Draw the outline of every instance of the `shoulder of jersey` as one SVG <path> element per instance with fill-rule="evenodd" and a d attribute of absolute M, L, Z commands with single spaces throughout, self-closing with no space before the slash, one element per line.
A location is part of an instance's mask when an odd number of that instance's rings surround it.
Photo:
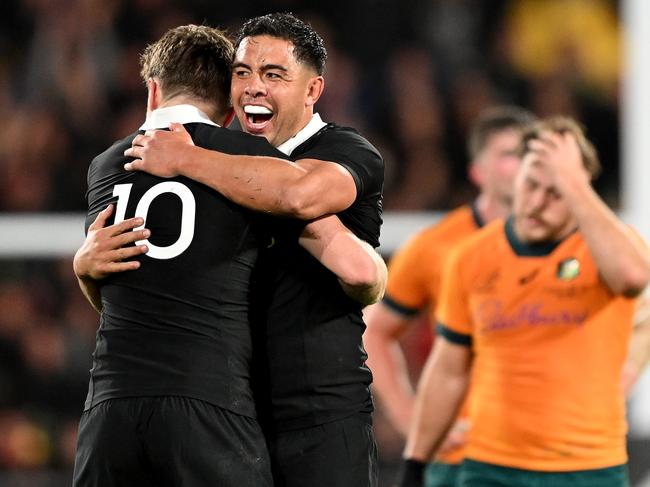
<path fill-rule="evenodd" d="M 319 138 L 326 140 L 334 140 L 343 142 L 346 141 L 352 143 L 357 143 L 366 146 L 373 151 L 379 154 L 379 152 L 370 141 L 364 137 L 355 129 L 351 127 L 340 126 L 332 123 L 321 129 Z"/>
<path fill-rule="evenodd" d="M 107 156 L 113 156 L 115 152 L 115 154 L 122 156 L 125 149 L 131 146 L 131 144 L 136 135 L 138 135 L 138 132 L 135 132 L 127 136 L 122 139 L 115 141 L 111 146 L 106 149 L 101 153 L 94 157 L 92 162 L 105 158 Z"/>
<path fill-rule="evenodd" d="M 449 212 L 436 223 L 424 229 L 420 232 L 420 238 L 435 240 L 455 239 L 459 237 L 471 234 L 475 232 L 479 229 L 476 224 L 471 209 L 468 205 L 464 205 Z"/>
<path fill-rule="evenodd" d="M 241 146 L 246 147 L 253 152 L 260 151 L 265 153 L 265 155 L 273 156 L 283 158 L 287 157 L 275 148 L 263 137 L 249 134 L 240 130 L 234 130 L 221 127 L 216 127 L 204 124 L 200 124 L 200 128 L 195 133 L 200 137 L 204 136 L 210 138 L 202 141 L 209 143 L 214 142 L 218 148 L 225 140 L 237 144 L 237 147 Z"/>
<path fill-rule="evenodd" d="M 501 244 L 498 242 L 507 241 L 505 235 L 504 220 L 498 219 L 478 229 L 465 237 L 460 243 L 458 247 L 464 249 L 468 249 L 481 259 L 497 257 L 492 255 L 485 255 L 485 251 L 480 250 L 489 248 L 495 250 L 495 245 L 500 248 Z"/>

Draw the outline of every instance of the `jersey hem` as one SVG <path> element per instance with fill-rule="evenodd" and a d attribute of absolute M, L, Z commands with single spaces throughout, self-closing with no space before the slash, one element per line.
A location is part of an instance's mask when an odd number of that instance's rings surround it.
<path fill-rule="evenodd" d="M 599 459 L 569 462 L 562 462 L 557 459 L 543 460 L 528 460 L 524 459 L 475 454 L 470 452 L 466 457 L 469 460 L 485 463 L 501 467 L 512 468 L 538 472 L 576 472 L 601 469 L 622 466 L 627 464 L 627 456 L 625 455 L 621 458 L 606 460 L 601 458 Z"/>
<path fill-rule="evenodd" d="M 91 400 L 87 400 L 84 404 L 84 411 L 89 410 L 98 405 L 108 400 L 116 399 L 135 398 L 158 397 L 184 397 L 205 402 L 222 409 L 227 410 L 235 414 L 253 419 L 257 419 L 257 415 L 253 406 L 251 409 L 236 408 L 226 405 L 221 402 L 201 395 L 184 392 L 163 392 L 154 390 L 145 392 L 131 393 L 126 392 L 122 393 L 113 393 L 96 396 Z"/>

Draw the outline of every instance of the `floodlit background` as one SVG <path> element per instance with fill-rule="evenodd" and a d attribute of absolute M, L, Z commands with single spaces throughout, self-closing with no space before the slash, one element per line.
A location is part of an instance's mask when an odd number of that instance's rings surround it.
<path fill-rule="evenodd" d="M 156 40 L 167 28 L 186 23 L 204 23 L 228 29 L 233 34 L 247 17 L 275 11 L 290 11 L 310 22 L 324 36 L 329 53 L 325 93 L 316 107 L 324 119 L 355 127 L 381 150 L 386 162 L 385 217 L 381 251 L 386 258 L 413 231 L 476 194 L 466 178 L 465 136 L 478 112 L 494 104 L 520 104 L 539 115 L 566 114 L 581 120 L 599 151 L 605 170 L 595 185 L 605 201 L 650 238 L 649 164 L 649 103 L 645 89 L 650 85 L 650 60 L 644 52 L 650 44 L 650 10 L 644 0 L 410 0 L 248 1 L 218 2 L 203 0 L 3 0 L 0 4 L 0 216 L 0 486 L 69 486 L 79 416 L 82 410 L 98 318 L 79 292 L 71 268 L 72 255 L 82 240 L 86 168 L 93 156 L 141 125 L 145 115 L 146 90 L 139 77 L 138 56 L 146 43 Z M 650 485 L 650 379 L 646 373 L 630 401 L 630 469 L 635 487 Z M 403 442 L 382 418 L 380 404 L 375 418 L 382 465 L 382 485 L 389 485 Z M 424 323 L 403 340 L 415 379 L 431 343 Z"/>

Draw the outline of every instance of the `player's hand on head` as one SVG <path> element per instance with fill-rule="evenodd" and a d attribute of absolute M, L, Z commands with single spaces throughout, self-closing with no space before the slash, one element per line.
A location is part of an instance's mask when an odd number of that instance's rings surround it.
<path fill-rule="evenodd" d="M 181 123 L 170 123 L 170 131 L 160 130 L 149 130 L 142 134 L 137 135 L 132 142 L 132 146 L 124 152 L 124 156 L 136 158 L 125 164 L 124 168 L 128 171 L 143 171 L 161 177 L 173 177 L 180 174 L 179 164 L 185 157 L 185 151 L 194 145 L 190 135 Z"/>
<path fill-rule="evenodd" d="M 137 269 L 141 264 L 137 261 L 126 260 L 145 253 L 149 250 L 145 244 L 130 246 L 134 242 L 148 238 L 151 234 L 148 229 L 133 230 L 143 225 L 144 221 L 139 217 L 131 218 L 116 224 L 106 226 L 107 221 L 114 211 L 113 205 L 109 205 L 97 215 L 96 219 L 89 227 L 87 236 L 81 247 L 77 251 L 74 257 L 73 264 L 74 271 L 78 278 L 101 279 L 113 273 Z"/>
<path fill-rule="evenodd" d="M 537 156 L 540 163 L 549 170 L 555 179 L 556 185 L 560 190 L 567 187 L 576 181 L 589 183 L 589 176 L 583 165 L 581 152 L 577 142 L 574 136 L 568 132 L 561 134 L 556 132 L 544 131 L 539 139 L 534 139 L 529 142 L 529 147 Z"/>

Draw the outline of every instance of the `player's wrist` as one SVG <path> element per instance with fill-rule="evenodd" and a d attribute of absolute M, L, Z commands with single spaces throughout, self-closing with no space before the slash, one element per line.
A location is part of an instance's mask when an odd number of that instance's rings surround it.
<path fill-rule="evenodd" d="M 400 466 L 396 483 L 396 487 L 422 487 L 424 483 L 424 471 L 427 463 L 422 461 L 411 458 L 408 458 L 403 460 Z"/>
<path fill-rule="evenodd" d="M 204 154 L 200 147 L 190 144 L 186 144 L 180 152 L 180 157 L 176 157 L 170 158 L 170 168 L 172 173 L 176 176 L 183 176 L 192 179 L 198 179 L 198 175 L 204 170 L 204 166 L 202 164 L 207 165 L 208 161 L 204 162 Z"/>
<path fill-rule="evenodd" d="M 73 260 L 73 271 L 75 275 L 79 280 L 85 281 L 91 279 L 89 267 L 82 257 L 78 256 L 80 251 L 78 251 Z"/>

